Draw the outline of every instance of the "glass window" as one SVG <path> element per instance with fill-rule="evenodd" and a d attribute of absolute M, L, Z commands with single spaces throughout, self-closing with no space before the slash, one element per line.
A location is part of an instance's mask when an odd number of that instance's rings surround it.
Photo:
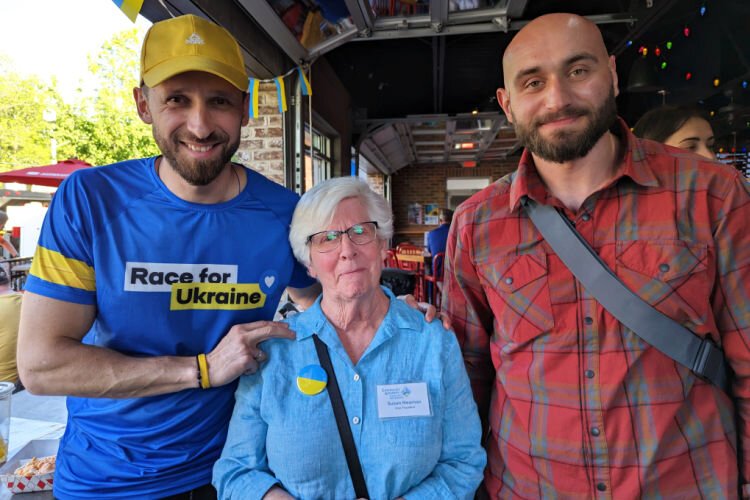
<path fill-rule="evenodd" d="M 305 192 L 320 182 L 331 178 L 331 166 L 332 162 L 331 153 L 331 139 L 314 128 L 311 130 L 307 123 L 305 126 L 305 135 L 304 188 Z"/>

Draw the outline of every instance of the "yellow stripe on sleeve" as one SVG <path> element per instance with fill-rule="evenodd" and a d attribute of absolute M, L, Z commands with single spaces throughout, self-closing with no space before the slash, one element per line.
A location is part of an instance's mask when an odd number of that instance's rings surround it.
<path fill-rule="evenodd" d="M 96 291 L 95 274 L 93 267 L 79 260 L 65 257 L 61 253 L 38 246 L 33 259 L 30 274 L 31 274 L 45 281 L 56 284 L 88 291 Z"/>

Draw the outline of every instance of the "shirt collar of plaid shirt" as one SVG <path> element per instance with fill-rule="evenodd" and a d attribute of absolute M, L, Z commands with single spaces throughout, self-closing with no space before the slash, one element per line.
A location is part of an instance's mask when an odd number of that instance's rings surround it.
<path fill-rule="evenodd" d="M 616 125 L 617 129 L 615 133 L 623 142 L 624 153 L 621 157 L 618 172 L 611 183 L 616 183 L 623 177 L 628 177 L 640 185 L 652 187 L 658 186 L 658 181 L 648 163 L 648 155 L 660 148 L 650 141 L 645 142 L 635 137 L 623 120 L 619 118 Z M 545 203 L 550 195 L 538 174 L 531 154 L 528 150 L 524 149 L 517 169 L 512 180 L 509 199 L 511 212 L 517 211 L 520 207 L 520 202 L 523 196 L 528 196 L 540 203 Z"/>

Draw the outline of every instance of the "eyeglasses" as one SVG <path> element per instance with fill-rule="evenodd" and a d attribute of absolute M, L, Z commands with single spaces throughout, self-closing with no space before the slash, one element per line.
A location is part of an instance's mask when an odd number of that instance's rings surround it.
<path fill-rule="evenodd" d="M 307 241 L 311 248 L 320 253 L 324 253 L 332 251 L 339 247 L 341 242 L 341 238 L 344 233 L 347 235 L 351 242 L 357 245 L 364 245 L 370 243 L 376 238 L 378 225 L 377 221 L 369 221 L 356 224 L 343 231 L 335 230 L 329 230 L 316 233 L 308 236 Z"/>

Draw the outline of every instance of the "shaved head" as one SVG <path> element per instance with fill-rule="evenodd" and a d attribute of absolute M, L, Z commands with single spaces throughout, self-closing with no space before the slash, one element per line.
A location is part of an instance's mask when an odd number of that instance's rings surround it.
<path fill-rule="evenodd" d="M 533 20 L 517 33 L 504 52 L 503 61 L 504 88 L 498 89 L 497 98 L 508 119 L 514 126 L 519 139 L 529 151 L 538 158 L 557 163 L 566 163 L 586 156 L 615 123 L 617 116 L 615 98 L 617 94 L 617 77 L 614 58 L 608 55 L 601 33 L 595 24 L 580 16 L 572 14 L 548 14 Z"/>
<path fill-rule="evenodd" d="M 505 86 L 509 87 L 509 79 L 528 56 L 543 57 L 550 52 L 546 49 L 568 45 L 579 45 L 586 48 L 592 55 L 607 59 L 608 55 L 605 44 L 600 31 L 594 23 L 583 17 L 574 14 L 560 13 L 554 13 L 541 16 L 535 19 L 522 28 L 510 42 L 503 55 L 503 70 Z"/>

